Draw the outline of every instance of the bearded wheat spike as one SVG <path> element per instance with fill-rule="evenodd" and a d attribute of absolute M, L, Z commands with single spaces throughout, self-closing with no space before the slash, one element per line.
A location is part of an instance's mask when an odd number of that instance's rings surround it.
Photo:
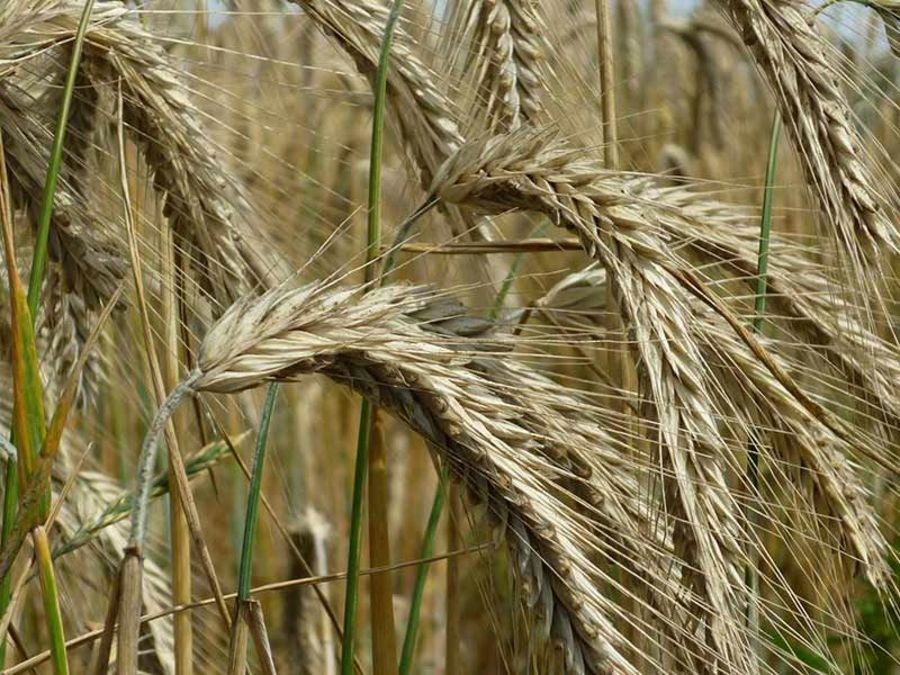
<path fill-rule="evenodd" d="M 520 134 L 476 146 L 468 146 L 446 164 L 437 176 L 434 191 L 446 200 L 494 212 L 523 209 L 546 213 L 556 224 L 578 232 L 586 249 L 606 267 L 621 314 L 625 318 L 644 382 L 648 386 L 659 431 L 663 465 L 676 477 L 666 479 L 674 513 L 685 524 L 677 539 L 685 544 L 684 558 L 704 573 L 696 590 L 709 601 L 708 629 L 732 668 L 740 670 L 752 667 L 752 656 L 741 648 L 740 552 L 732 543 L 741 537 L 723 470 L 739 466 L 737 453 L 723 439 L 716 422 L 734 403 L 718 413 L 714 402 L 719 388 L 704 359 L 704 345 L 717 345 L 717 336 L 696 322 L 695 297 L 715 308 L 716 327 L 739 339 L 763 365 L 748 370 L 734 369 L 740 385 L 749 385 L 759 404 L 770 410 L 776 400 L 792 403 L 789 415 L 800 426 L 814 424 L 835 432 L 842 441 L 857 434 L 797 387 L 780 364 L 728 314 L 727 308 L 692 276 L 691 267 L 671 251 L 693 231 L 682 210 L 640 196 L 626 183 L 602 180 L 611 174 L 602 174 L 581 159 L 581 154 L 564 146 L 547 146 L 545 140 L 534 136 L 530 143 Z M 860 559 L 872 563 L 866 570 L 873 581 L 884 583 L 884 541 L 875 529 L 874 538 L 858 535 L 859 531 L 873 535 L 869 524 L 854 517 L 859 512 L 845 509 L 848 538 Z"/>
<path fill-rule="evenodd" d="M 88 306 L 95 309 L 103 306 L 124 277 L 124 262 L 115 249 L 113 241 L 105 229 L 96 227 L 97 218 L 91 213 L 84 197 L 85 185 L 83 156 L 77 166 L 66 171 L 56 192 L 50 244 L 50 253 L 64 272 L 65 286 L 81 294 Z M 26 83 L 7 80 L 0 83 L 0 128 L 2 126 L 14 208 L 28 210 L 32 221 L 36 222 L 50 152 L 52 120 L 29 112 L 56 108 L 55 97 L 46 100 L 22 89 Z M 46 60 L 29 68 L 30 76 L 42 81 L 49 79 L 53 72 L 47 64 L 55 61 Z M 74 105 L 76 119 L 90 117 L 81 105 Z M 90 132 L 74 129 L 71 136 L 76 137 Z M 83 143 L 77 142 L 75 147 L 82 147 Z"/>
<path fill-rule="evenodd" d="M 270 381 L 290 380 L 317 371 L 355 389 L 392 411 L 425 438 L 477 502 L 485 503 L 505 527 L 527 585 L 527 602 L 536 607 L 545 628 L 565 643 L 565 658 L 569 671 L 638 673 L 627 657 L 627 643 L 615 625 L 616 620 L 640 627 L 645 636 L 662 629 L 675 646 L 676 659 L 685 664 L 711 650 L 693 629 L 701 600 L 669 570 L 674 553 L 669 533 L 657 534 L 635 498 L 640 486 L 614 440 L 597 424 L 597 410 L 535 372 L 495 354 L 502 346 L 479 337 L 486 323 L 463 316 L 459 307 L 423 288 L 389 286 L 359 298 L 359 289 L 333 291 L 316 284 L 297 290 L 279 290 L 235 304 L 210 331 L 200 347 L 197 370 L 178 391 L 236 392 Z M 619 566 L 642 587 L 644 615 L 629 614 L 597 589 L 618 582 L 592 560 L 595 556 Z M 151 466 L 156 439 L 152 432 L 145 441 L 140 467 Z M 649 650 L 630 645 L 659 669 Z M 572 495 L 580 506 L 573 508 L 563 496 Z"/>
<path fill-rule="evenodd" d="M 100 0 L 94 7 L 87 33 L 80 75 L 91 91 L 115 88 L 121 82 L 125 121 L 129 133 L 143 152 L 156 189 L 180 246 L 190 253 L 204 289 L 222 304 L 228 304 L 257 284 L 269 285 L 273 277 L 268 256 L 257 251 L 265 249 L 238 220 L 233 204 L 246 211 L 239 187 L 217 158 L 212 143 L 203 132 L 196 109 L 185 94 L 186 88 L 164 50 L 157 45 L 153 36 L 130 17 L 131 11 L 115 0 Z M 24 39 L 11 40 L 0 48 L 0 63 L 31 64 L 45 52 L 62 49 L 75 35 L 82 7 L 71 0 L 46 0 L 30 15 L 19 17 L 15 24 Z M 23 146 L 20 157 L 50 146 L 45 142 Z M 28 115 L 15 115 L 10 111 L 0 111 L 1 122 L 21 118 L 28 120 Z M 65 69 L 65 58 L 50 59 L 53 68 Z M 24 12 L 27 8 L 16 4 L 16 9 Z M 80 241 L 86 237 L 76 233 Z"/>
<path fill-rule="evenodd" d="M 542 445 L 520 417 L 521 402 L 501 399 L 484 378 L 464 367 L 473 357 L 453 348 L 453 339 L 423 340 L 428 334 L 404 316 L 426 308 L 427 290 L 392 286 L 360 298 L 356 290 L 325 294 L 319 285 L 295 291 L 280 291 L 236 305 L 210 331 L 199 349 L 198 371 L 190 386 L 197 391 L 234 392 L 274 380 L 288 380 L 312 372 L 323 373 L 362 392 L 380 406 L 390 409 L 425 438 L 477 500 L 484 493 L 493 511 L 504 513 L 510 543 L 520 554 L 520 567 L 527 571 L 539 602 L 551 601 L 540 613 L 549 618 L 556 636 L 565 642 L 566 659 L 574 671 L 636 673 L 622 655 L 623 639 L 609 619 L 609 603 L 597 593 L 588 573 L 593 569 L 578 540 L 577 515 L 554 497 L 540 470 Z"/>
<path fill-rule="evenodd" d="M 775 236 L 770 245 L 767 303 L 771 311 L 767 319 L 795 337 L 806 348 L 817 347 L 828 362 L 860 389 L 859 396 L 872 408 L 866 412 L 875 419 L 885 419 L 888 438 L 900 427 L 900 392 L 892 385 L 900 376 L 900 345 L 884 341 L 860 316 L 857 308 L 842 296 L 839 280 L 827 278 L 822 267 L 810 260 L 809 254 Z M 755 293 L 757 267 L 758 231 L 742 210 L 710 199 L 701 193 L 683 188 L 660 188 L 651 181 L 603 176 L 612 189 L 630 193 L 637 199 L 664 205 L 667 210 L 676 211 L 690 224 L 690 229 L 679 229 L 677 222 L 667 218 L 657 220 L 656 224 L 675 245 L 691 253 L 685 264 L 718 265 L 729 275 L 746 285 L 748 292 Z"/>
<path fill-rule="evenodd" d="M 641 215 L 636 209 L 609 208 L 624 201 L 617 193 L 589 193 L 590 179 L 571 180 L 565 169 L 574 154 L 544 152 L 539 141 L 517 145 L 517 150 L 499 140 L 479 150 L 471 146 L 446 165 L 437 179 L 437 191 L 444 199 L 498 211 L 519 207 L 547 213 L 555 223 L 577 231 L 586 248 L 603 264 L 614 283 L 615 296 L 641 365 L 640 373 L 649 386 L 660 436 L 660 463 L 669 476 L 665 481 L 673 521 L 679 524 L 676 532 L 685 573 L 698 596 L 706 600 L 693 609 L 703 617 L 702 632 L 708 635 L 724 667 L 741 672 L 753 672 L 753 653 L 741 632 L 743 604 L 739 545 L 742 534 L 736 515 L 737 511 L 726 485 L 723 464 L 737 464 L 732 451 L 722 439 L 708 405 L 712 397 L 703 371 L 699 347 L 689 331 L 690 317 L 685 301 L 671 290 L 680 287 L 658 263 L 665 258 L 646 231 L 640 231 Z"/>
<path fill-rule="evenodd" d="M 434 74 L 422 61 L 411 46 L 416 44 L 400 24 L 395 29 L 390 58 L 391 76 L 388 87 L 388 98 L 404 139 L 419 168 L 423 187 L 430 184 L 435 170 L 448 155 L 456 151 L 463 142 L 456 120 L 458 116 L 446 97 L 434 83 Z M 379 58 L 381 40 L 388 13 L 385 7 L 370 0 L 349 2 L 345 0 L 290 0 L 305 11 L 354 61 L 359 71 L 370 79 L 374 77 Z"/>
<path fill-rule="evenodd" d="M 153 183 L 163 202 L 163 209 L 181 246 L 189 250 L 208 292 L 225 305 L 257 284 L 267 285 L 272 282 L 271 256 L 262 242 L 256 240 L 240 222 L 235 209 L 245 212 L 247 208 L 237 182 L 225 169 L 198 121 L 199 115 L 185 93 L 186 88 L 165 53 L 138 23 L 126 17 L 127 10 L 115 1 L 95 5 L 92 24 L 87 37 L 90 48 L 85 49 L 83 67 L 95 83 L 122 80 L 123 86 L 125 123 L 142 151 L 153 176 Z"/>
<path fill-rule="evenodd" d="M 689 411 L 658 416 L 664 444 L 681 443 L 667 449 L 663 477 L 677 504 L 671 511 L 683 519 L 656 533 L 649 515 L 632 499 L 639 489 L 637 469 L 657 471 L 650 456 L 632 460 L 600 426 L 607 414 L 502 354 L 503 343 L 483 337 L 484 322 L 465 317 L 459 307 L 423 288 L 388 287 L 360 297 L 358 289 L 333 290 L 318 283 L 298 290 L 279 290 L 235 304 L 210 331 L 201 345 L 197 371 L 186 382 L 192 391 L 232 392 L 317 372 L 352 387 L 392 411 L 426 439 L 478 502 L 485 503 L 505 527 L 525 581 L 525 598 L 565 644 L 569 671 L 578 673 L 581 663 L 590 672 L 635 672 L 628 648 L 634 648 L 652 667 L 667 673 L 647 646 L 629 644 L 616 627 L 616 620 L 664 634 L 651 644 L 668 652 L 685 673 L 722 668 L 731 673 L 759 667 L 742 653 L 749 639 L 740 619 L 710 611 L 706 603 L 741 604 L 744 582 L 733 566 L 741 560 L 743 534 L 722 457 L 736 452 L 712 430 L 699 427 L 704 418 L 715 428 L 714 411 Z M 762 389 L 761 399 L 773 399 L 767 417 L 746 421 L 764 426 L 785 424 L 813 477 L 817 493 L 844 527 L 846 546 L 879 584 L 875 571 L 883 568 L 884 545 L 856 475 L 843 458 L 842 445 L 777 383 L 744 343 L 717 324 L 714 313 L 694 299 L 691 321 L 711 323 L 698 356 L 738 381 L 738 390 Z M 620 567 L 641 591 L 640 612 L 629 612 L 602 594 L 602 587 L 616 582 L 594 562 L 596 556 Z M 794 621 L 800 628 L 813 622 L 794 596 Z M 679 559 L 691 562 L 672 573 L 671 564 Z M 141 465 L 152 466 L 152 454 L 143 453 Z M 682 357 L 671 368 L 683 371 L 686 362 Z M 691 394 L 675 392 L 679 406 Z M 666 431 L 665 424 L 684 425 L 682 430 Z M 779 607 L 764 610 L 775 621 Z M 659 382 L 676 375 L 656 373 Z M 702 564 L 702 578 L 690 568 Z M 156 444 L 151 434 L 144 450 Z"/>
<path fill-rule="evenodd" d="M 614 201 L 619 192 L 634 195 L 634 203 L 641 208 L 652 202 L 660 202 L 662 215 L 668 216 L 672 210 L 680 213 L 673 217 L 659 219 L 665 231 L 660 236 L 672 243 L 682 243 L 705 260 L 712 259 L 736 271 L 750 284 L 755 277 L 757 225 L 748 223 L 741 211 L 708 199 L 702 194 L 682 188 L 668 191 L 655 187 L 651 181 L 636 180 L 631 176 L 606 172 L 601 177 L 609 182 L 607 199 Z M 840 310 L 852 308 L 840 301 L 835 284 L 820 285 L 812 301 L 805 302 L 801 296 L 809 289 L 793 282 L 793 275 L 782 274 L 775 289 L 777 309 L 793 319 L 798 319 L 808 338 L 814 338 L 828 349 L 831 358 L 851 366 L 853 377 L 880 394 L 875 404 L 881 407 L 890 390 L 874 380 L 884 379 L 873 368 L 872 356 L 885 351 L 885 345 L 876 346 L 876 353 L 858 348 L 877 344 L 878 340 L 842 338 L 840 327 L 833 324 Z M 427 84 L 428 104 L 417 113 L 402 109 L 397 114 L 432 116 L 432 128 L 439 128 L 453 117 L 453 105 L 431 84 L 426 70 L 419 61 L 404 58 L 392 63 L 393 83 L 400 89 L 416 90 L 420 84 Z M 401 125 L 406 143 L 420 162 L 423 177 L 434 173 L 433 157 L 463 142 L 456 131 L 453 143 L 433 144 L 428 142 L 428 134 L 413 133 L 414 124 Z M 377 28 L 368 28 L 367 37 L 346 31 L 339 34 L 338 45 L 352 55 L 375 52 Z M 571 159 L 569 169 L 577 165 L 582 169 L 575 182 L 594 180 L 600 176 L 596 168 L 583 159 L 583 148 L 572 147 L 559 153 Z M 339 20 L 340 3 L 330 2 L 324 6 L 333 9 L 331 14 L 313 12 L 313 16 L 330 31 Z M 365 3 L 357 9 L 369 18 L 359 18 L 359 24 L 381 26 L 377 17 L 385 12 Z M 702 229 L 707 238 L 698 240 L 686 230 L 679 230 L 686 220 Z M 850 331 L 850 335 L 871 336 L 873 332 L 864 326 L 861 317 L 855 323 L 858 330 Z M 399 26 L 396 41 L 411 51 L 411 42 Z M 359 63 L 361 71 L 372 74 L 375 62 L 372 55 L 367 62 Z M 536 151 L 529 157 L 536 168 L 542 159 Z M 442 180 L 435 180 L 427 189 L 440 191 Z M 405 61 L 419 65 L 411 70 L 402 68 Z M 646 250 L 635 246 L 634 253 L 644 255 Z M 704 214 L 714 216 L 707 226 Z M 499 147 L 503 139 L 491 141 Z M 847 345 L 854 347 L 848 354 Z M 825 307 L 831 307 L 831 316 Z M 519 158 L 528 153 L 518 153 Z"/>
<path fill-rule="evenodd" d="M 770 358 L 709 290 L 705 290 L 695 270 L 695 261 L 684 255 L 682 249 L 701 258 L 702 262 L 716 261 L 753 288 L 756 274 L 754 233 L 741 212 L 681 188 L 659 188 L 650 180 L 604 170 L 574 147 L 554 142 L 545 135 L 519 133 L 492 138 L 487 144 L 469 144 L 444 164 L 431 190 L 446 200 L 496 213 L 512 209 L 537 211 L 549 215 L 557 225 L 577 232 L 590 256 L 597 257 L 611 275 L 618 264 L 608 242 L 620 243 L 636 265 L 659 268 L 654 274 L 668 279 L 668 284 L 657 284 L 660 293 L 676 297 L 661 303 L 667 308 L 695 295 L 711 306 L 721 307 L 717 313 L 754 349 L 765 364 Z M 793 253 L 784 256 L 773 259 L 772 303 L 791 320 L 798 319 L 803 330 L 827 348 L 830 360 L 853 368 L 852 372 L 892 417 L 899 399 L 881 386 L 869 350 L 896 357 L 897 350 L 882 341 L 857 318 L 831 315 L 849 307 L 834 296 L 836 289 L 819 275 L 812 264 Z M 836 416 L 801 392 L 777 365 L 771 362 L 771 374 L 814 414 L 840 434 L 854 434 Z M 889 465 L 893 458 L 888 451 L 871 451 L 881 465 Z M 801 283 L 792 280 L 797 269 L 810 273 Z M 844 325 L 851 327 L 848 336 L 840 336 Z M 813 299 L 805 298 L 814 289 Z"/>
<path fill-rule="evenodd" d="M 48 386 L 59 386 L 78 356 L 99 309 L 107 303 L 124 276 L 125 265 L 107 228 L 102 227 L 86 205 L 91 202 L 84 198 L 87 182 L 84 177 L 93 123 L 92 114 L 78 99 L 73 105 L 73 151 L 79 155 L 62 177 L 56 191 L 49 243 L 51 262 L 44 284 L 45 302 L 38 317 L 38 332 L 49 351 L 43 365 Z M 50 130 L 53 120 L 21 112 L 25 110 L 55 109 L 56 105 L 52 86 L 35 101 L 36 91 L 28 95 L 23 88 L 24 84 L 5 81 L 0 85 L 0 123 L 3 133 L 13 207 L 28 214 L 31 223 L 36 224 L 52 137 Z M 101 372 L 100 360 L 92 355 L 80 379 L 79 400 L 82 404 L 90 401 Z M 46 59 L 30 68 L 30 77 L 44 83 L 50 76 L 44 69 L 54 61 Z"/>
<path fill-rule="evenodd" d="M 889 571 L 884 563 L 886 543 L 867 500 L 868 493 L 856 472 L 857 468 L 846 457 L 852 450 L 821 426 L 800 423 L 806 416 L 782 385 L 772 379 L 743 342 L 717 322 L 712 310 L 697 300 L 690 304 L 695 322 L 701 325 L 704 338 L 701 344 L 704 361 L 715 370 L 715 378 L 735 399 L 746 398 L 746 404 L 733 407 L 734 417 L 746 417 L 746 424 L 766 431 L 777 462 L 784 467 L 803 467 L 811 478 L 814 488 L 812 508 L 830 521 L 842 521 L 841 535 L 846 543 L 840 550 L 862 566 L 875 586 L 883 588 L 889 585 Z M 596 299 L 606 297 L 607 274 L 594 262 L 582 270 L 568 274 L 535 304 L 547 312 L 563 314 L 555 321 L 580 327 L 599 326 L 605 306 L 596 304 Z M 801 345 L 793 345 L 798 352 L 788 361 L 776 341 L 760 336 L 767 350 L 783 369 L 797 378 L 804 377 L 815 367 L 813 350 Z M 761 406 L 746 392 L 748 383 L 757 391 L 759 397 L 776 405 Z M 571 290 L 578 291 L 573 295 L 564 295 Z M 570 311 L 575 318 L 565 319 Z"/>
<path fill-rule="evenodd" d="M 840 77 L 828 56 L 829 46 L 803 10 L 803 3 L 780 1 L 746 0 L 715 0 L 743 39 L 774 94 L 783 119 L 790 131 L 809 184 L 821 208 L 823 226 L 832 229 L 840 251 L 845 252 L 856 266 L 878 259 L 884 251 L 900 251 L 900 240 L 895 219 L 886 214 L 874 187 L 878 184 L 861 154 L 861 139 L 851 123 L 852 114 L 848 103 L 840 88 Z"/>

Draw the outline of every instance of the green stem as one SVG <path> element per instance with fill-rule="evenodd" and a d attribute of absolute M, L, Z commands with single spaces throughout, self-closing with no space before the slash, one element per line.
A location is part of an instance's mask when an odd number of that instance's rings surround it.
<path fill-rule="evenodd" d="M 423 562 L 418 565 L 413 593 L 410 606 L 409 617 L 402 650 L 399 669 L 399 675 L 409 675 L 412 667 L 416 643 L 421 608 L 429 565 Z M 446 497 L 448 481 L 448 472 L 445 464 L 442 470 L 423 539 L 420 557 L 423 560 L 430 558 L 433 552 L 436 534 Z"/>
<path fill-rule="evenodd" d="M 394 0 L 384 30 L 375 82 L 374 100 L 368 190 L 367 238 L 365 280 L 368 286 L 376 277 L 376 270 L 373 262 L 380 254 L 381 234 L 381 200 L 382 162 L 386 101 L 387 79 L 390 52 L 394 31 L 404 0 Z"/>
<path fill-rule="evenodd" d="M 14 463 L 8 463 L 6 467 L 6 475 L 3 508 L 3 515 L 2 532 L 0 532 L 0 548 L 4 548 L 10 540 L 17 510 L 19 488 L 18 469 Z M 6 574 L 0 581 L 0 615 L 4 614 L 11 599 L 12 575 Z M 0 640 L 0 668 L 4 667 L 6 655 L 6 637 Z"/>
<path fill-rule="evenodd" d="M 365 398 L 361 405 L 355 465 L 348 552 L 347 575 L 345 598 L 341 670 L 342 675 L 353 675 L 354 654 L 359 585 L 360 555 L 362 533 L 363 495 L 366 482 L 370 442 L 374 417 L 372 408 Z M 393 33 L 404 0 L 394 0 L 384 30 L 374 88 L 374 102 L 368 188 L 368 201 L 365 279 L 366 287 L 370 289 L 377 277 L 374 262 L 380 252 L 381 232 L 381 168 L 388 67 Z"/>
<path fill-rule="evenodd" d="M 40 584 L 42 591 L 43 602 L 51 643 L 51 658 L 55 675 L 68 675 L 69 670 L 67 661 L 66 642 L 59 603 L 58 589 L 55 576 L 49 547 L 46 532 L 42 526 L 38 526 L 33 533 L 36 559 Z"/>
<path fill-rule="evenodd" d="M 772 210 L 774 198 L 774 187 L 781 127 L 780 113 L 776 112 L 773 122 L 768 155 L 760 228 L 757 270 L 757 283 L 754 307 L 753 330 L 757 333 L 761 333 L 766 305 L 768 259 L 772 219 Z M 756 609 L 756 604 L 759 592 L 759 580 L 751 543 L 751 554 L 745 570 L 745 581 L 750 595 L 747 607 L 747 622 L 752 634 L 758 637 L 759 631 L 759 618 Z M 749 487 L 751 498 L 758 493 L 760 478 L 760 448 L 755 440 L 751 439 L 748 445 L 748 458 L 745 476 L 746 483 Z M 748 506 L 748 522 L 752 532 L 756 527 L 757 522 L 756 513 L 752 506 Z"/>
<path fill-rule="evenodd" d="M 54 135 L 47 175 L 45 181 L 39 217 L 28 290 L 28 303 L 33 322 L 36 318 L 40 291 L 47 259 L 49 234 L 53 210 L 55 193 L 58 181 L 67 126 L 71 110 L 71 105 L 83 47 L 84 39 L 95 0 L 87 0 L 83 9 L 74 39 L 72 56 L 64 87 L 62 104 Z"/>
<path fill-rule="evenodd" d="M 269 428 L 272 415 L 277 398 L 278 384 L 271 384 L 268 388 L 262 414 L 255 451 L 247 504 L 238 583 L 238 603 L 249 601 L 251 588 L 252 557 L 257 529 L 259 504 Z"/>
<path fill-rule="evenodd" d="M 354 477 L 354 484 L 351 511 L 351 521 L 345 598 L 341 668 L 342 675 L 352 675 L 355 637 L 355 619 L 358 606 L 358 593 L 362 531 L 363 499 L 373 418 L 371 407 L 367 399 L 363 399 L 361 406 Z"/>
<path fill-rule="evenodd" d="M 777 159 L 781 128 L 780 114 L 776 112 L 772 129 L 766 174 L 760 230 L 758 255 L 756 295 L 755 299 L 753 328 L 756 333 L 761 331 L 766 305 L 768 259 L 774 197 L 774 184 L 777 165 Z"/>

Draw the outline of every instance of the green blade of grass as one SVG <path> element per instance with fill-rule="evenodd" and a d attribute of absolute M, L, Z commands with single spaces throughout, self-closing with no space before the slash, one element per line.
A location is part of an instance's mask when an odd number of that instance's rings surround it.
<path fill-rule="evenodd" d="M 355 638 L 359 587 L 360 553 L 362 536 L 363 498 L 367 476 L 374 411 L 365 398 L 361 404 L 354 473 L 345 598 L 341 668 L 342 675 L 352 675 L 354 664 Z M 374 101 L 368 187 L 368 201 L 365 278 L 366 288 L 371 287 L 376 277 L 375 259 L 380 254 L 381 232 L 381 168 L 389 57 L 394 29 L 404 0 L 394 0 L 384 30 L 374 86 Z"/>
<path fill-rule="evenodd" d="M 341 670 L 342 675 L 351 675 L 353 668 L 355 633 L 355 618 L 359 602 L 358 595 L 360 564 L 360 553 L 362 533 L 363 499 L 372 423 L 372 409 L 367 399 L 363 399 L 361 405 L 355 465 L 348 550 L 347 577 L 345 594 Z"/>
<path fill-rule="evenodd" d="M 765 181 L 765 187 L 760 228 L 757 269 L 757 284 L 755 298 L 753 329 L 757 332 L 761 331 L 766 304 L 768 260 L 774 198 L 774 185 L 777 166 L 777 160 L 781 129 L 781 123 L 780 114 L 776 112 L 772 128 Z"/>
<path fill-rule="evenodd" d="M 45 433 L 45 423 L 43 404 L 43 390 L 36 350 L 33 321 L 17 265 L 8 177 L 6 171 L 5 150 L 0 136 L 0 228 L 2 232 L 3 249 L 7 272 L 10 302 L 11 362 L 13 381 L 13 407 L 12 434 L 18 461 L 7 472 L 7 493 L 16 492 L 16 501 L 9 500 L 4 504 L 5 517 L 3 529 L 2 554 L 11 562 L 0 570 L 0 615 L 5 613 L 10 600 L 11 581 L 9 577 L 9 568 L 29 529 L 22 526 L 26 517 L 36 523 L 49 512 L 49 481 L 45 490 L 42 477 L 33 478 Z M 55 633 L 62 627 L 48 611 L 47 617 L 49 634 L 54 642 L 62 636 Z M 31 507 L 26 512 L 17 493 L 23 489 L 33 498 Z M 5 658 L 5 639 L 0 641 L 0 665 Z M 42 572 L 52 579 L 52 564 Z M 51 600 L 47 595 L 49 588 L 44 594 L 45 605 Z M 10 475 L 13 471 L 18 475 L 14 480 Z"/>
<path fill-rule="evenodd" d="M 74 41 L 72 57 L 63 92 L 63 100 L 53 141 L 38 223 L 38 232 L 35 242 L 26 305 L 29 314 L 19 318 L 26 318 L 32 333 L 32 341 L 25 340 L 24 350 L 34 351 L 33 328 L 47 256 L 50 226 L 56 189 L 73 93 L 86 31 L 95 0 L 86 0 Z M 8 469 L 3 512 L 4 519 L 0 542 L 6 545 L 13 528 L 12 523 L 16 509 L 15 504 L 23 475 L 28 472 L 43 441 L 43 432 L 39 427 L 45 424 L 42 408 L 42 390 L 28 387 L 27 398 L 31 399 L 28 413 L 32 420 L 27 433 L 29 437 L 21 446 L 23 462 L 17 462 L 16 470 L 18 475 L 14 476 L 12 471 Z M 5 575 L 0 583 L 0 615 L 5 611 L 9 601 L 10 581 Z M 5 153 L 0 152 L 0 162 L 3 166 L 3 181 L 2 190 L 8 195 L 8 183 L 5 164 Z M 0 640 L 0 665 L 6 660 L 6 640 Z M 9 200 L 4 196 L 3 213 L 4 220 L 11 214 Z M 54 631 L 61 628 L 61 623 L 57 625 L 50 624 L 51 636 L 55 641 L 62 637 Z M 42 512 L 49 511 L 49 494 L 41 503 Z M 32 366 L 26 366 L 28 371 L 37 370 L 36 350 Z M 39 373 L 35 382 L 40 387 Z M 52 563 L 49 570 L 52 577 Z M 20 414 L 26 414 L 20 408 Z M 36 405 L 41 409 L 39 414 Z"/>
<path fill-rule="evenodd" d="M 429 566 L 425 561 L 432 556 L 438 526 L 446 498 L 448 479 L 448 473 L 445 465 L 441 472 L 438 485 L 423 538 L 420 557 L 424 561 L 418 565 L 413 593 L 410 606 L 408 622 L 403 644 L 399 669 L 399 675 L 409 675 L 412 667 L 424 590 Z"/>
<path fill-rule="evenodd" d="M 43 388 L 40 376 L 33 324 L 23 288 L 19 282 L 11 280 L 11 303 L 13 398 L 13 431 L 19 458 L 19 486 L 24 489 L 34 471 L 38 454 L 42 445 L 46 429 L 43 402 Z M 49 502 L 44 506 L 49 510 Z"/>
<path fill-rule="evenodd" d="M 271 419 L 277 399 L 278 385 L 273 383 L 268 388 L 263 408 L 255 447 L 246 507 L 238 579 L 238 590 L 235 606 L 234 618 L 231 629 L 229 665 L 229 672 L 242 673 L 246 671 L 248 618 L 251 587 L 253 553 L 258 521 L 258 515 L 268 438 Z"/>
<path fill-rule="evenodd" d="M 240 562 L 238 588 L 238 600 L 243 603 L 250 599 L 252 563 L 252 557 L 257 529 L 259 505 L 269 430 L 271 419 L 277 399 L 278 385 L 273 383 L 268 388 L 261 418 L 254 455 L 247 503 Z"/>
<path fill-rule="evenodd" d="M 43 391 L 35 342 L 33 313 L 29 307 L 19 271 L 13 227 L 12 207 L 9 189 L 10 183 L 6 170 L 5 151 L 2 137 L 0 137 L 0 225 L 2 229 L 3 252 L 6 265 L 10 304 L 11 364 L 13 380 L 13 409 L 12 430 L 13 442 L 18 452 L 18 488 L 24 488 L 31 473 L 34 469 L 37 456 L 42 444 L 46 425 L 43 408 Z"/>
<path fill-rule="evenodd" d="M 72 50 L 72 56 L 64 85 L 62 103 L 54 135 L 39 215 L 28 292 L 28 304 L 34 318 L 36 315 L 44 271 L 46 267 L 50 226 L 53 212 L 55 193 L 58 182 L 67 127 L 71 109 L 71 105 L 86 32 L 95 0 L 86 0 L 76 32 Z"/>
<path fill-rule="evenodd" d="M 757 268 L 757 283 L 754 308 L 753 330 L 757 333 L 761 332 L 766 303 L 768 260 L 774 198 L 774 189 L 781 124 L 780 114 L 776 111 L 773 123 L 768 154 L 760 229 Z M 759 590 L 759 581 L 756 566 L 756 557 L 751 546 L 744 576 L 749 595 L 746 614 L 748 627 L 758 639 L 759 633 L 759 618 L 757 609 Z M 751 439 L 747 451 L 747 464 L 745 472 L 745 484 L 749 486 L 751 498 L 759 491 L 760 449 L 755 440 Z M 750 505 L 747 515 L 751 535 L 757 524 L 756 510 Z"/>
<path fill-rule="evenodd" d="M 43 604 L 51 640 L 51 658 L 55 675 L 68 675 L 69 670 L 67 660 L 66 643 L 59 603 L 58 591 L 46 532 L 42 526 L 37 526 L 33 534 L 38 573 L 43 599 Z"/>
<path fill-rule="evenodd" d="M 46 520 L 49 512 L 50 477 L 70 408 L 76 392 L 76 386 L 89 356 L 99 337 L 100 331 L 116 303 L 121 292 L 121 285 L 113 294 L 84 344 L 78 359 L 69 372 L 48 430 L 44 430 L 42 422 L 43 415 L 41 406 L 40 413 L 41 417 L 32 421 L 42 438 L 39 454 L 32 458 L 28 473 L 21 477 L 23 490 L 19 498 L 7 539 L 0 548 L 0 576 L 5 577 L 29 531 Z M 24 312 L 28 313 L 24 302 L 24 294 L 20 286 L 18 295 Z"/>
<path fill-rule="evenodd" d="M 404 0 L 394 0 L 384 30 L 375 82 L 368 188 L 367 239 L 365 277 L 368 286 L 376 277 L 376 267 L 373 263 L 380 253 L 381 235 L 381 206 L 382 162 L 384 135 L 384 126 L 389 58 L 394 31 Z"/>

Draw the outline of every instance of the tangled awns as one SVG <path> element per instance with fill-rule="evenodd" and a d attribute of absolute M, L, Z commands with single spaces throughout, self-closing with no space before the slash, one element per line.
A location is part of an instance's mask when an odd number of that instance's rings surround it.
<path fill-rule="evenodd" d="M 698 3 L 626 0 L 0 0 L 0 487 L 0 666 L 4 673 L 489 673 L 684 674 L 900 673 L 900 302 L 900 5 L 894 0 L 710 0 Z"/>

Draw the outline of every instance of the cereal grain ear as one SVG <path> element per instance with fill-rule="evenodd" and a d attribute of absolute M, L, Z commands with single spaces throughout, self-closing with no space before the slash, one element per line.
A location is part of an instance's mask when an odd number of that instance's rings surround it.
<path fill-rule="evenodd" d="M 821 210 L 820 225 L 833 237 L 838 251 L 854 271 L 859 271 L 864 281 L 873 282 L 872 272 L 886 253 L 900 251 L 900 233 L 897 228 L 895 191 L 888 185 L 881 185 L 864 155 L 862 140 L 854 125 L 852 112 L 842 89 L 836 54 L 816 26 L 811 8 L 802 3 L 779 0 L 715 0 L 741 37 L 770 88 L 800 158 L 807 182 Z M 889 196 L 886 202 L 882 190 Z"/>

